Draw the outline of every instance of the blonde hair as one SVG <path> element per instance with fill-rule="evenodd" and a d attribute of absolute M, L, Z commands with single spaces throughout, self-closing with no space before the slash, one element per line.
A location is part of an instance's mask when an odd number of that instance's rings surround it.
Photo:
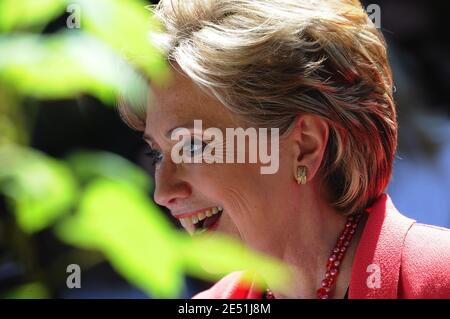
<path fill-rule="evenodd" d="M 169 61 L 173 62 L 191 79 L 207 92 L 221 101 L 224 105 L 249 123 L 262 127 L 279 127 L 281 133 L 286 133 L 300 114 L 314 114 L 326 120 L 330 126 L 330 135 L 320 172 L 328 191 L 330 204 L 339 210 L 349 214 L 365 209 L 384 191 L 390 178 L 397 141 L 396 111 L 392 95 L 392 78 L 384 39 L 357 0 L 162 0 L 152 10 L 163 26 L 163 31 L 153 34 L 152 38 L 165 53 Z M 142 128 L 144 124 L 137 125 L 135 120 L 134 126 Z M 123 114 L 130 113 L 123 108 Z"/>

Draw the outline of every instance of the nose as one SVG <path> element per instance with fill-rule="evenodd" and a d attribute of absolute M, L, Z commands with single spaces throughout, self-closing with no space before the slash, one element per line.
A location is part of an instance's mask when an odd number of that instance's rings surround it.
<path fill-rule="evenodd" d="M 179 169 L 176 164 L 163 161 L 155 172 L 155 186 L 154 199 L 157 204 L 164 206 L 170 209 L 170 206 L 172 206 L 178 201 L 187 198 L 191 195 L 192 191 L 189 183 L 180 178 Z"/>

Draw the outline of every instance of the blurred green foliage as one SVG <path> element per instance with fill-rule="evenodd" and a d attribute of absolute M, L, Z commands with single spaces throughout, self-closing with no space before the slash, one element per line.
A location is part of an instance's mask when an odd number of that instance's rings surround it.
<path fill-rule="evenodd" d="M 27 144 L 28 140 L 28 136 L 27 132 L 23 127 L 25 124 L 25 115 L 19 102 L 19 98 L 14 92 L 6 91 L 6 87 L 0 86 L 0 133 L 1 131 L 0 140 L 0 144 L 2 145 L 10 143 L 15 143 L 23 145 Z"/>
<path fill-rule="evenodd" d="M 107 0 L 77 0 L 73 2 L 80 4 L 83 14 L 83 27 L 91 34 L 95 36 L 126 56 L 128 61 L 142 70 L 151 78 L 160 81 L 166 81 L 168 73 L 166 64 L 162 58 L 160 53 L 152 46 L 149 40 L 149 30 L 157 30 L 159 26 L 155 19 L 151 19 L 148 13 L 145 9 L 145 2 L 138 0 L 129 1 L 127 0 L 117 0 L 113 1 Z"/>
<path fill-rule="evenodd" d="M 76 173 L 80 180 L 87 181 L 97 177 L 102 177 L 117 181 L 124 182 L 137 187 L 142 190 L 149 190 L 152 186 L 151 181 L 146 173 L 140 168 L 133 165 L 123 158 L 117 155 L 106 152 L 85 152 L 80 151 L 71 154 L 67 157 L 67 161 Z"/>
<path fill-rule="evenodd" d="M 158 211 L 157 207 L 150 203 L 145 192 L 130 184 L 104 179 L 99 179 L 88 186 L 80 204 L 76 215 L 57 227 L 57 231 L 60 237 L 69 243 L 89 249 L 97 249 L 103 251 L 118 271 L 126 276 L 133 283 L 149 293 L 167 297 L 176 295 L 182 287 L 182 264 L 178 254 L 176 238 L 171 236 L 173 231 L 169 223 Z"/>
<path fill-rule="evenodd" d="M 30 149 L 15 147 L 11 145 L 0 146 L 0 190 L 12 200 L 13 208 L 16 214 L 18 223 L 23 230 L 28 233 L 34 233 L 48 227 L 62 214 L 66 212 L 74 205 L 77 198 L 78 190 L 76 181 L 72 173 L 65 164 L 61 162 L 39 153 Z"/>
<path fill-rule="evenodd" d="M 50 295 L 47 289 L 43 284 L 39 283 L 28 283 L 30 284 L 25 284 L 20 286 L 9 292 L 7 297 L 10 299 L 43 299 L 50 298 Z"/>
<path fill-rule="evenodd" d="M 113 105 L 117 94 L 127 92 L 127 88 L 137 84 L 141 90 L 145 90 L 146 84 L 143 78 L 136 73 L 123 59 L 110 48 L 90 35 L 77 31 L 67 32 L 51 36 L 33 35 L 23 35 L 19 36 L 7 35 L 0 36 L 0 78 L 4 84 L 14 88 L 22 94 L 38 98 L 51 99 L 69 98 L 82 93 L 87 93 L 97 97 L 108 105 Z"/>
<path fill-rule="evenodd" d="M 0 65 L 0 174 L 0 190 L 7 199 L 8 206 L 15 215 L 17 224 L 26 235 L 30 236 L 45 229 L 52 229 L 61 241 L 83 249 L 101 252 L 118 272 L 133 284 L 154 297 L 177 297 L 182 290 L 184 273 L 207 279 L 217 279 L 230 271 L 246 269 L 256 271 L 272 282 L 272 287 L 279 287 L 287 282 L 287 268 L 271 258 L 255 254 L 231 239 L 219 236 L 209 239 L 189 236 L 174 229 L 147 195 L 153 183 L 144 171 L 119 156 L 105 152 L 76 152 L 61 160 L 50 157 L 27 146 L 27 126 L 23 119 L 22 97 L 53 99 L 73 98 L 81 94 L 89 94 L 112 106 L 116 97 L 121 96 L 134 105 L 145 105 L 148 92 L 146 77 L 158 82 L 170 79 L 164 59 L 148 40 L 148 32 L 158 28 L 141 0 L 83 0 L 66 2 L 61 0 L 0 0 Z M 68 3 L 77 3 L 81 9 L 82 28 L 49 35 L 39 34 L 44 25 L 64 12 Z M 33 281 L 9 292 L 7 296 L 11 298 L 28 297 L 51 297 L 50 293 L 43 282 Z"/>
<path fill-rule="evenodd" d="M 65 0 L 28 0 L 24 1 L 8 0 L 0 0 L 0 32 L 9 32 L 32 27 L 41 27 L 53 18 L 57 17 L 65 8 L 66 2 Z"/>

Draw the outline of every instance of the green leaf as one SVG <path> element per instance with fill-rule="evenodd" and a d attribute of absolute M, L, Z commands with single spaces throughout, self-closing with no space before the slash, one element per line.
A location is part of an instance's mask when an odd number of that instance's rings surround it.
<path fill-rule="evenodd" d="M 121 58 L 109 47 L 94 38 L 78 32 L 67 32 L 48 37 L 31 35 L 13 36 L 0 36 L 0 80 L 13 87 L 23 94 L 45 99 L 53 99 L 70 98 L 82 93 L 89 93 L 110 105 L 115 102 L 117 95 L 131 91 L 134 95 L 141 91 L 139 103 L 145 103 L 145 98 L 147 94 L 147 84 L 143 77 L 139 75 Z"/>
<path fill-rule="evenodd" d="M 283 291 L 288 286 L 291 276 L 291 269 L 280 261 L 274 258 L 260 254 L 250 250 L 241 243 L 229 237 L 221 235 L 215 234 L 211 237 L 205 238 L 201 236 L 191 238 L 190 240 L 184 239 L 179 241 L 179 246 L 183 247 L 180 252 L 183 256 L 186 268 L 191 275 L 211 280 L 215 280 L 231 272 L 241 270 L 245 271 L 246 279 L 251 280 L 258 284 L 262 285 L 269 282 L 269 286 L 275 289 Z"/>
<path fill-rule="evenodd" d="M 47 288 L 41 283 L 37 282 L 33 283 L 26 284 L 16 288 L 11 291 L 7 292 L 4 298 L 9 299 L 46 299 L 50 298 L 50 294 Z"/>
<path fill-rule="evenodd" d="M 183 283 L 182 263 L 177 253 L 178 251 L 172 236 L 173 232 L 168 221 L 163 217 L 158 208 L 149 201 L 145 193 L 138 188 L 127 183 L 122 183 L 106 179 L 99 179 L 88 186 L 81 200 L 79 211 L 75 216 L 66 220 L 56 227 L 56 234 L 64 241 L 73 245 L 89 249 L 96 249 L 102 251 L 115 268 L 119 272 L 132 283 L 150 295 L 158 297 L 173 297 L 179 294 Z"/>
<path fill-rule="evenodd" d="M 118 181 L 122 181 L 135 186 L 142 190 L 147 191 L 151 188 L 152 184 L 150 178 L 146 172 L 134 164 L 123 158 L 115 154 L 107 152 L 85 152 L 79 151 L 70 155 L 67 159 L 72 168 L 79 178 L 86 181 L 99 177 L 106 177 Z"/>
<path fill-rule="evenodd" d="M 156 30 L 160 28 L 155 19 L 152 19 L 150 12 L 146 9 L 147 3 L 141 0 L 76 0 L 75 2 L 79 4 L 83 13 L 82 26 L 86 30 L 107 43 L 123 54 L 130 62 L 143 70 L 151 78 L 158 81 L 164 81 L 168 79 L 168 70 L 167 65 L 161 53 L 151 43 L 149 35 L 151 30 Z"/>
<path fill-rule="evenodd" d="M 19 0 L 21 1 L 13 0 L 0 0 L 0 32 L 8 32 L 15 29 L 33 26 L 45 25 L 64 11 L 66 0 Z"/>
<path fill-rule="evenodd" d="M 30 118 L 29 114 L 26 116 L 23 111 L 23 107 L 21 98 L 6 88 L 0 86 L 0 133 L 0 145 L 13 143 L 22 145 L 28 143 L 29 137 L 28 127 L 25 124 L 25 117 L 29 122 Z"/>
<path fill-rule="evenodd" d="M 60 162 L 30 149 L 24 149 L 11 146 L 0 146 L 0 190 L 12 200 L 18 224 L 26 233 L 35 233 L 48 227 L 64 214 L 68 212 L 75 203 L 77 194 L 77 184 L 67 166 Z"/>

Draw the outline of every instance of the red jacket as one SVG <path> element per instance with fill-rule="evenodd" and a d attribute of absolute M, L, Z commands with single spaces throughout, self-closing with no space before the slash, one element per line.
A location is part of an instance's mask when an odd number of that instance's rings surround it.
<path fill-rule="evenodd" d="M 388 195 L 383 194 L 371 207 L 367 209 L 368 219 L 357 249 L 353 264 L 348 297 L 352 299 L 371 298 L 450 298 L 450 230 L 443 228 L 420 224 L 404 216 L 397 211 Z M 263 293 L 254 285 L 246 285 L 241 281 L 242 272 L 235 272 L 226 276 L 209 289 L 196 295 L 194 298 L 223 299 L 260 299 Z"/>

